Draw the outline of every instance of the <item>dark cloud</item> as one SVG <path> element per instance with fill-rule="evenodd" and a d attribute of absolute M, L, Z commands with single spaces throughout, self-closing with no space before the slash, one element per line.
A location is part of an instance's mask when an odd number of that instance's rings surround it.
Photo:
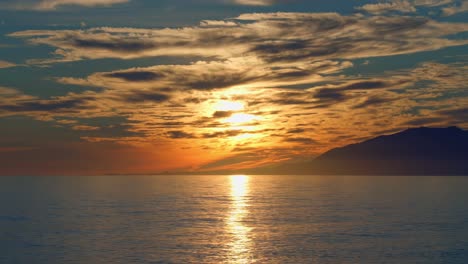
<path fill-rule="evenodd" d="M 69 37 L 70 44 L 74 47 L 79 48 L 85 48 L 96 49 L 111 50 L 119 52 L 130 52 L 137 53 L 153 49 L 158 46 L 154 43 L 138 40 L 131 40 L 111 39 L 107 40 L 101 39 L 88 39 L 76 38 L 70 34 Z"/>
<path fill-rule="evenodd" d="M 213 115 L 214 118 L 226 118 L 231 116 L 234 112 L 232 111 L 216 111 Z"/>
<path fill-rule="evenodd" d="M 163 77 L 165 75 L 154 72 L 148 71 L 131 71 L 127 72 L 116 72 L 104 74 L 102 75 L 109 78 L 116 78 L 131 82 L 143 82 L 157 80 Z"/>
<path fill-rule="evenodd" d="M 439 117 L 426 117 L 422 118 L 419 118 L 411 120 L 408 121 L 404 123 L 404 125 L 415 126 L 423 126 L 441 122 L 446 120 L 446 119 Z"/>
<path fill-rule="evenodd" d="M 403 37 L 409 32 L 413 33 L 414 31 L 427 25 L 431 21 L 427 18 L 419 17 L 400 17 L 397 19 L 386 19 L 383 21 L 378 19 L 372 20 L 371 24 L 375 32 L 384 35 L 390 34 L 394 34 L 399 35 Z"/>
<path fill-rule="evenodd" d="M 356 81 L 353 81 L 334 86 L 333 89 L 342 91 L 363 90 L 384 89 L 389 88 L 396 88 L 406 84 L 411 83 L 409 80 L 398 80 L 394 81 L 382 80 L 360 80 Z"/>
<path fill-rule="evenodd" d="M 241 61 L 232 60 L 230 61 L 208 62 L 202 61 L 187 65 L 161 65 L 144 68 L 136 68 L 123 71 L 96 73 L 90 76 L 86 80 L 75 78 L 60 78 L 59 82 L 70 84 L 98 86 L 108 88 L 123 89 L 129 86 L 149 89 L 169 92 L 173 92 L 179 90 L 193 90 L 206 91 L 229 88 L 229 87 L 249 84 L 264 80 L 278 80 L 278 76 L 267 68 L 259 67 L 257 68 L 245 67 L 245 62 Z M 329 67 L 335 68 L 343 66 L 330 63 Z M 187 98 L 187 100 L 200 100 L 202 99 Z M 116 83 L 115 79 L 122 80 Z M 282 73 L 285 70 L 281 69 Z"/>
<path fill-rule="evenodd" d="M 182 131 L 176 130 L 178 131 L 171 131 L 167 132 L 167 134 L 170 138 L 177 139 L 189 139 L 196 138 L 193 134 Z"/>
<path fill-rule="evenodd" d="M 299 44 L 295 45 L 289 44 L 280 44 L 274 43 L 272 44 L 260 44 L 252 48 L 251 51 L 269 63 L 288 62 L 303 60 L 309 58 L 324 58 L 328 56 L 336 53 L 341 50 L 353 47 L 348 43 L 332 43 L 328 46 L 315 46 L 310 44 L 299 49 Z"/>
<path fill-rule="evenodd" d="M 280 54 L 284 52 L 284 51 L 288 51 L 303 50 L 308 47 L 308 42 L 305 40 L 292 40 L 290 41 L 280 41 L 268 43 L 262 43 L 258 44 L 251 49 L 252 52 L 259 53 L 266 53 L 274 55 L 275 54 Z"/>
<path fill-rule="evenodd" d="M 141 92 L 134 92 L 134 93 L 123 96 L 122 95 L 122 100 L 133 103 L 148 102 L 164 102 L 169 100 L 171 96 L 164 94 L 147 92 L 143 91 L 139 91 Z"/>
<path fill-rule="evenodd" d="M 146 125 L 152 125 L 161 126 L 162 128 L 171 127 L 184 126 L 186 123 L 178 121 L 172 121 L 170 122 L 153 123 L 146 123 Z"/>
<path fill-rule="evenodd" d="M 384 88 L 388 87 L 388 83 L 387 83 L 383 81 L 360 81 L 352 83 L 340 87 L 340 89 L 345 90 L 362 90 L 373 89 Z"/>
<path fill-rule="evenodd" d="M 271 103 L 281 105 L 302 105 L 311 104 L 314 102 L 306 101 L 308 100 L 298 99 L 275 99 L 270 101 Z"/>
<path fill-rule="evenodd" d="M 450 117 L 454 119 L 459 120 L 466 122 L 468 121 L 468 108 L 459 108 L 455 109 L 451 109 L 438 111 L 438 114 Z"/>
<path fill-rule="evenodd" d="M 190 98 L 184 98 L 183 101 L 185 103 L 199 104 L 205 101 L 205 99 L 201 98 L 192 97 Z"/>
<path fill-rule="evenodd" d="M 313 88 L 309 90 L 313 91 L 313 98 L 320 100 L 318 105 L 324 104 L 325 107 L 331 104 L 336 103 L 344 102 L 350 99 L 361 96 L 355 92 L 363 91 L 367 91 L 379 89 L 383 89 L 398 88 L 402 86 L 411 83 L 407 80 L 388 81 L 380 80 L 363 80 L 361 81 L 349 81 L 342 84 L 332 85 L 325 86 L 325 88 Z M 395 99 L 386 99 L 382 97 L 373 96 L 368 98 L 364 101 L 352 107 L 355 108 L 361 108 L 382 103 L 389 102 Z"/>
<path fill-rule="evenodd" d="M 84 99 L 68 99 L 66 100 L 57 100 L 43 101 L 39 101 L 19 102 L 15 104 L 5 105 L 0 105 L 0 110 L 15 112 L 45 112 L 68 111 L 76 111 L 80 109 L 85 109 L 84 103 L 87 101 Z M 93 100 L 93 98 L 88 98 L 88 100 Z"/>
<path fill-rule="evenodd" d="M 170 131 L 166 134 L 171 138 L 176 139 L 185 139 L 202 138 L 206 139 L 217 138 L 222 138 L 238 136 L 238 135 L 247 133 L 241 130 L 233 130 L 221 131 L 210 133 L 204 133 L 199 136 L 196 135 L 191 133 L 185 132 L 180 130 L 176 130 L 174 131 Z"/>
<path fill-rule="evenodd" d="M 302 137 L 293 137 L 291 138 L 285 138 L 284 140 L 285 142 L 302 143 L 316 143 L 316 141 L 310 138 Z"/>
<path fill-rule="evenodd" d="M 228 130 L 230 131 L 225 131 L 210 133 L 206 133 L 201 136 L 204 138 L 217 138 L 232 137 L 237 136 L 246 132 L 242 131 L 243 130 Z"/>
<path fill-rule="evenodd" d="M 355 109 L 364 108 L 371 106 L 373 106 L 378 105 L 390 102 L 396 99 L 391 99 L 383 97 L 379 97 L 375 96 L 373 97 L 369 97 L 367 98 L 362 102 L 352 107 Z"/>
<path fill-rule="evenodd" d="M 310 94 L 309 92 L 301 91 L 283 91 L 274 94 L 273 98 L 272 98 L 266 101 L 269 103 L 280 105 L 303 105 L 310 104 L 314 103 L 310 100 Z M 265 103 L 266 102 L 261 100 L 257 99 L 255 99 L 257 100 L 252 102 L 249 104 L 253 105 L 261 103 Z"/>
<path fill-rule="evenodd" d="M 300 134 L 306 132 L 306 131 L 305 129 L 297 128 L 295 129 L 288 130 L 288 132 L 286 133 L 291 134 Z"/>
<path fill-rule="evenodd" d="M 297 78 L 306 77 L 311 75 L 312 71 L 307 70 L 303 70 L 293 69 L 292 70 L 285 72 L 279 72 L 276 76 L 277 78 L 282 79 Z M 313 72 L 318 72 L 317 69 Z"/>
<path fill-rule="evenodd" d="M 174 81 L 184 86 L 188 89 L 204 90 L 208 90 L 225 88 L 237 85 L 242 85 L 254 81 L 261 76 L 252 76 L 246 71 L 242 70 L 236 73 L 229 72 L 211 73 L 207 74 L 202 71 L 200 75 L 186 75 L 174 76 L 176 77 Z M 190 74 L 196 74 L 195 72 Z"/>
<path fill-rule="evenodd" d="M 331 102 L 329 101 L 336 102 L 342 102 L 348 99 L 348 96 L 345 95 L 345 93 L 338 89 L 326 88 L 325 88 L 317 90 L 314 94 L 313 97 L 320 100 L 322 102 Z"/>
<path fill-rule="evenodd" d="M 456 108 L 440 110 L 434 111 L 429 114 L 426 114 L 426 116 L 413 118 L 403 123 L 403 125 L 416 126 L 429 126 L 435 124 L 445 126 L 450 125 L 465 124 L 468 120 L 468 108 L 462 108 Z"/>

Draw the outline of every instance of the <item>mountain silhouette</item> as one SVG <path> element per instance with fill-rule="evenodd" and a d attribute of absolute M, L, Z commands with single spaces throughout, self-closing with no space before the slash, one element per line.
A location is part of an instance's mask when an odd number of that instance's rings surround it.
<path fill-rule="evenodd" d="M 308 167 L 313 174 L 347 174 L 370 175 L 468 175 L 468 132 L 457 127 L 437 128 L 420 127 L 410 129 L 394 134 L 381 136 L 359 143 L 333 149 L 314 159 Z"/>
<path fill-rule="evenodd" d="M 315 158 L 305 158 L 300 161 L 289 161 L 284 163 L 255 168 L 235 170 L 221 170 L 206 172 L 201 171 L 194 174 L 246 174 L 293 175 L 404 175 L 412 176 L 431 175 L 450 176 L 448 175 L 468 176 L 468 132 L 457 127 L 437 128 L 420 127 L 408 129 L 391 135 L 382 135 L 366 141 L 337 148 L 330 150 Z"/>

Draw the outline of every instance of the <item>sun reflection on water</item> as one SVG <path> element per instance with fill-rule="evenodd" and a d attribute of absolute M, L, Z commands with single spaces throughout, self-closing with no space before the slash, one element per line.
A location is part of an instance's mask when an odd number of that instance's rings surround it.
<path fill-rule="evenodd" d="M 231 186 L 231 209 L 227 221 L 227 229 L 231 237 L 229 263 L 251 263 L 251 241 L 249 237 L 250 228 L 244 224 L 245 221 L 249 214 L 247 196 L 249 192 L 249 176 L 241 175 L 230 176 Z"/>

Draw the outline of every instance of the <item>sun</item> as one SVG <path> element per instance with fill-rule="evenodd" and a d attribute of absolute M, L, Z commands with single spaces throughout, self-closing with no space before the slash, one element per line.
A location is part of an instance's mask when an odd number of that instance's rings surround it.
<path fill-rule="evenodd" d="M 236 101 L 232 101 L 222 100 L 218 102 L 217 102 L 214 108 L 217 111 L 241 111 L 245 109 L 245 104 L 242 102 Z"/>
<path fill-rule="evenodd" d="M 243 175 L 232 175 L 230 176 L 231 184 L 231 194 L 235 199 L 240 200 L 247 192 L 248 188 L 249 176 Z"/>
<path fill-rule="evenodd" d="M 224 118 L 224 122 L 232 124 L 242 124 L 251 122 L 256 120 L 259 118 L 256 116 L 251 114 L 239 113 L 234 113 L 229 117 L 225 119 Z"/>
<path fill-rule="evenodd" d="M 216 111 L 230 112 L 228 116 L 221 120 L 222 122 L 231 124 L 236 125 L 248 123 L 253 121 L 259 119 L 259 117 L 252 114 L 245 113 L 246 107 L 244 102 L 240 101 L 222 100 L 216 102 L 212 107 L 213 110 Z"/>

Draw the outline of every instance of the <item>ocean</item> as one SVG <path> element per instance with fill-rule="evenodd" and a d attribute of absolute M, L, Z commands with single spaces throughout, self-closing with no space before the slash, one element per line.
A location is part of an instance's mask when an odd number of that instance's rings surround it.
<path fill-rule="evenodd" d="M 108 176 L 86 177 L 0 177 L 0 263 L 48 263 L 100 263 L 399 263 L 468 263 L 468 177 L 442 177 L 281 176 L 214 175 L 210 176 Z"/>

